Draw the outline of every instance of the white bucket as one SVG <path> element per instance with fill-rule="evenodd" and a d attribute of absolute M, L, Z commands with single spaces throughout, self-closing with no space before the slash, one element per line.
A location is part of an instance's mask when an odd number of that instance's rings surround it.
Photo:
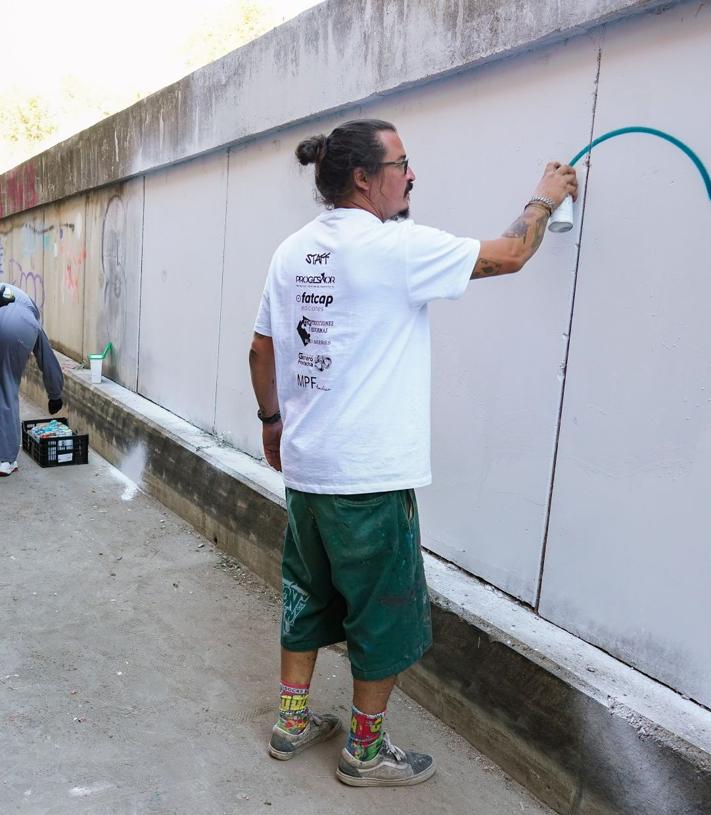
<path fill-rule="evenodd" d="M 90 362 L 91 378 L 90 380 L 92 384 L 100 384 L 102 380 L 102 368 L 103 360 L 100 356 L 99 358 L 90 358 Z"/>

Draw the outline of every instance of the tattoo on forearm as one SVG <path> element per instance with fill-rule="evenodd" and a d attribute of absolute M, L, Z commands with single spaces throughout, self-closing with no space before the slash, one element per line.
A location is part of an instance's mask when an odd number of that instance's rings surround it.
<path fill-rule="evenodd" d="M 484 258 L 479 258 L 478 262 L 476 265 L 476 276 L 494 276 L 502 273 L 503 264 L 502 263 Z"/>
<path fill-rule="evenodd" d="M 548 218 L 546 210 L 536 207 L 525 211 L 504 233 L 504 237 L 516 238 L 522 240 L 522 244 L 526 247 L 529 257 L 536 251 L 543 239 Z"/>
<path fill-rule="evenodd" d="M 503 237 L 514 240 L 514 244 L 508 244 L 508 248 L 502 251 L 504 255 L 504 260 L 496 260 L 491 258 L 479 257 L 476 263 L 471 278 L 489 277 L 517 271 L 537 250 L 543 239 L 548 219 L 548 210 L 541 207 L 532 207 L 525 210 L 521 216 L 503 233 Z"/>
<path fill-rule="evenodd" d="M 548 219 L 547 214 L 542 217 L 538 217 L 534 222 L 534 229 L 532 251 L 535 251 L 540 245 L 543 239 Z"/>
<path fill-rule="evenodd" d="M 520 217 L 503 233 L 504 237 L 521 238 L 525 245 L 529 229 L 529 224 L 525 219 L 525 217 Z"/>

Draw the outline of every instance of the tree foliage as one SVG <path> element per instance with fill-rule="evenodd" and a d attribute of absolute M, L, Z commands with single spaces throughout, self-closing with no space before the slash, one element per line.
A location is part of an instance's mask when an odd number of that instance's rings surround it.
<path fill-rule="evenodd" d="M 227 7 L 216 19 L 204 20 L 188 41 L 185 52 L 185 66 L 188 71 L 192 71 L 221 57 L 269 31 L 283 21 L 272 4 L 250 0 L 242 0 Z"/>
<path fill-rule="evenodd" d="M 80 77 L 73 74 L 63 75 L 59 72 L 48 76 L 42 87 L 21 87 L 18 83 L 9 88 L 0 88 L 0 173 L 5 171 L 75 133 L 128 106 L 159 89 L 146 84 L 138 88 L 136 79 L 131 86 L 106 88 L 94 79 L 89 70 Z M 175 61 L 175 80 L 243 45 L 283 22 L 285 16 L 278 11 L 275 0 L 232 0 L 217 14 L 198 21 L 188 40 L 176 47 L 182 56 Z M 310 4 L 308 0 L 300 0 L 292 6 L 301 9 Z"/>

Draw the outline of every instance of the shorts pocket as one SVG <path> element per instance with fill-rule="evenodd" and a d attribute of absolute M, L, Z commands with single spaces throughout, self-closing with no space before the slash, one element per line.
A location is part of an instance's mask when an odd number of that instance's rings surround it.
<path fill-rule="evenodd" d="M 415 514 L 416 506 L 414 496 L 414 490 L 410 489 L 405 489 L 401 491 L 404 508 L 408 524 L 412 524 Z"/>
<path fill-rule="evenodd" d="M 378 505 L 385 501 L 390 493 L 386 492 L 367 493 L 342 495 L 340 494 L 334 496 L 335 504 L 346 507 L 370 507 Z"/>

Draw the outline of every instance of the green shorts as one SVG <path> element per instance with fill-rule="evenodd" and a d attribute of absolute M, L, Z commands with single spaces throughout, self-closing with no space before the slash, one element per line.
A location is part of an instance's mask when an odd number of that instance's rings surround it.
<path fill-rule="evenodd" d="M 308 493 L 287 489 L 288 522 L 282 563 L 283 605 L 281 645 L 289 651 L 306 651 L 346 640 L 353 673 L 356 679 L 374 681 L 397 674 L 421 658 L 432 642 L 430 604 L 423 567 L 417 509 L 414 490 L 405 490 L 353 495 L 331 495 Z"/>

